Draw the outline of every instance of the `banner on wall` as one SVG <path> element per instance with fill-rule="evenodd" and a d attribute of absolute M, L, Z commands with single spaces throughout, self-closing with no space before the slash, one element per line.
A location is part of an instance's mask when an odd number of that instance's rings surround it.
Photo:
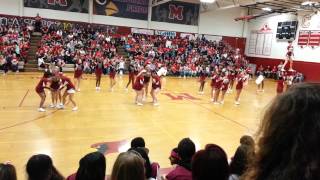
<path fill-rule="evenodd" d="M 306 46 L 315 47 L 319 47 L 320 45 L 320 30 L 315 30 L 310 31 L 306 30 L 301 30 L 299 33 L 298 41 L 298 45 L 302 47 Z"/>
<path fill-rule="evenodd" d="M 89 0 L 24 0 L 24 6 L 26 7 L 44 9 L 51 9 L 56 10 L 73 12 L 84 13 L 88 13 L 89 11 Z"/>
<path fill-rule="evenodd" d="M 110 34 L 123 33 L 123 34 L 130 33 L 130 28 L 126 27 L 122 27 L 106 25 L 98 24 L 92 24 L 80 22 L 68 21 L 49 19 L 42 18 L 42 26 L 48 27 L 49 29 L 52 25 L 53 26 L 61 28 L 65 30 L 76 28 L 76 27 L 81 28 L 88 28 L 99 29 L 105 32 L 109 32 Z M 11 25 L 20 27 L 21 26 L 30 26 L 34 25 L 35 21 L 35 18 L 25 17 L 12 16 L 6 15 L 1 15 L 0 13 L 0 25 L 9 26 Z"/>
<path fill-rule="evenodd" d="M 93 0 L 93 14 L 100 15 L 111 16 L 127 18 L 142 20 L 148 20 L 148 6 L 149 1 L 147 0 Z"/>
<path fill-rule="evenodd" d="M 178 24 L 191 25 L 197 26 L 198 24 L 199 10 L 199 4 L 188 3 L 177 1 L 169 1 L 169 2 L 161 4 L 152 8 L 152 15 L 151 19 L 152 21 L 163 22 L 174 23 Z"/>
<path fill-rule="evenodd" d="M 167 31 L 155 30 L 155 35 L 167 36 L 168 37 L 175 37 L 177 33 L 173 31 Z"/>
<path fill-rule="evenodd" d="M 198 34 L 184 33 L 180 33 L 180 37 L 183 38 L 187 38 L 187 36 L 189 40 L 196 40 L 198 36 Z"/>
<path fill-rule="evenodd" d="M 131 32 L 137 34 L 153 35 L 154 35 L 154 30 L 146 29 L 132 28 L 131 27 Z"/>

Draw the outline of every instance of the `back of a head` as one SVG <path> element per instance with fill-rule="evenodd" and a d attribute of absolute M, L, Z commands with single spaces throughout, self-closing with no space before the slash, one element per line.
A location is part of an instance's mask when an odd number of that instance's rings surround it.
<path fill-rule="evenodd" d="M 240 143 L 241 145 L 245 145 L 250 146 L 254 148 L 255 144 L 255 143 L 254 139 L 250 136 L 249 135 L 245 135 L 240 138 Z"/>
<path fill-rule="evenodd" d="M 192 172 L 193 180 L 227 180 L 229 175 L 229 168 L 227 158 L 227 156 L 224 150 L 220 147 L 216 145 L 212 144 L 208 144 L 204 150 L 201 150 L 197 152 L 194 156 L 192 160 Z"/>
<path fill-rule="evenodd" d="M 112 180 L 145 180 L 145 175 L 144 162 L 143 158 L 138 155 L 135 153 L 129 151 L 127 152 L 121 153 L 117 158 L 112 170 L 111 179 Z"/>
<path fill-rule="evenodd" d="M 144 159 L 145 173 L 146 178 L 151 178 L 152 176 L 152 169 L 149 157 L 145 149 L 146 148 L 137 147 L 139 148 L 133 148 L 128 150 L 131 152 L 136 153 Z"/>
<path fill-rule="evenodd" d="M 76 180 L 103 180 L 105 179 L 106 165 L 106 160 L 103 154 L 99 152 L 93 152 L 86 155 L 80 160 L 79 165 L 76 176 Z"/>
<path fill-rule="evenodd" d="M 53 165 L 51 158 L 48 156 L 43 154 L 39 154 L 31 157 L 28 161 L 26 166 L 26 170 L 28 175 L 28 180 L 48 180 L 46 179 L 55 180 L 62 180 L 63 178 L 55 168 Z"/>
<path fill-rule="evenodd" d="M 311 180 L 320 179 L 320 113 L 319 109 L 320 105 L 320 84 L 300 84 L 291 88 L 285 93 L 277 97 L 265 113 L 259 132 L 260 132 L 260 139 L 258 143 L 259 149 L 256 156 L 256 160 L 252 165 L 246 175 L 246 179 L 267 179 L 288 180 Z"/>
<path fill-rule="evenodd" d="M 141 137 L 137 137 L 133 139 L 132 138 L 131 144 L 131 148 L 145 147 L 145 142 L 143 138 Z"/>
<path fill-rule="evenodd" d="M 0 163 L 0 180 L 17 180 L 16 171 L 14 166 L 10 164 L 6 164 Z"/>
<path fill-rule="evenodd" d="M 254 152 L 253 152 L 251 147 L 247 145 L 240 145 L 237 149 L 233 158 L 230 164 L 230 174 L 235 174 L 239 176 L 240 176 L 247 170 L 249 163 L 254 157 L 251 156 L 254 156 Z"/>
<path fill-rule="evenodd" d="M 195 145 L 193 141 L 189 138 L 185 138 L 181 140 L 178 145 L 178 153 L 181 159 L 184 160 L 191 160 L 192 157 L 195 153 Z"/>

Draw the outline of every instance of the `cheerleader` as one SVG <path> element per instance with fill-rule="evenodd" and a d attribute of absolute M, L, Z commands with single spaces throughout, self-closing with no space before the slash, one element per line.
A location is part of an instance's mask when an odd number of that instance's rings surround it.
<path fill-rule="evenodd" d="M 264 75 L 264 71 L 258 71 L 258 78 L 256 80 L 257 88 L 257 92 L 264 92 L 264 81 L 265 77 Z"/>
<path fill-rule="evenodd" d="M 289 71 L 293 71 L 293 63 L 294 51 L 293 53 L 294 49 L 292 43 L 292 41 L 288 41 L 288 43 L 286 57 L 285 61 L 282 67 L 282 71 L 285 71 L 285 67 L 287 64 L 289 60 Z"/>
<path fill-rule="evenodd" d="M 201 67 L 199 74 L 199 79 L 200 85 L 199 90 L 199 94 L 204 94 L 204 87 L 206 80 L 206 74 L 205 69 Z"/>
<path fill-rule="evenodd" d="M 62 105 L 58 108 L 62 109 L 64 108 L 66 101 L 66 99 L 69 95 L 69 100 L 72 104 L 73 106 L 72 111 L 77 111 L 78 109 L 78 108 L 75 101 L 74 102 L 75 87 L 73 83 L 71 82 L 70 78 L 69 78 L 65 76 L 61 76 L 61 81 L 62 85 L 60 86 L 60 90 L 61 90 L 66 87 L 66 91 L 65 89 L 62 100 Z"/>
<path fill-rule="evenodd" d="M 48 87 L 47 86 L 47 85 L 49 81 L 47 78 L 41 78 L 41 79 L 37 85 L 35 89 L 35 90 L 40 97 L 41 99 L 38 111 L 41 112 L 45 112 L 46 110 L 44 108 L 44 104 L 46 97 L 46 95 L 44 89 L 46 88 L 50 88 Z"/>
<path fill-rule="evenodd" d="M 110 84 L 110 91 L 113 92 L 113 87 L 115 86 L 116 82 L 115 77 L 116 73 L 116 69 L 115 64 L 113 61 L 111 64 L 110 62 L 109 70 Z"/>
<path fill-rule="evenodd" d="M 145 78 L 144 77 L 146 73 L 146 70 L 142 70 L 137 76 L 134 83 L 133 89 L 134 89 L 136 93 L 135 102 L 138 106 L 142 106 L 143 93 L 144 83 L 145 85 L 144 80 Z"/>
<path fill-rule="evenodd" d="M 236 71 L 232 68 L 230 71 L 229 75 L 228 73 L 228 78 L 230 82 L 229 85 L 228 91 L 226 92 L 231 93 L 232 92 L 234 84 L 236 77 Z"/>
<path fill-rule="evenodd" d="M 129 80 L 126 86 L 126 91 L 128 91 L 128 87 L 130 84 L 131 82 L 133 88 L 133 86 L 135 77 L 136 69 L 133 61 L 131 62 L 130 63 L 130 64 L 128 68 L 129 76 Z"/>
<path fill-rule="evenodd" d="M 283 77 L 281 76 L 280 76 L 277 82 L 277 87 L 276 91 L 278 95 L 282 94 L 284 92 L 284 88 L 285 82 Z"/>
<path fill-rule="evenodd" d="M 146 72 L 144 74 L 144 91 L 143 98 L 144 100 L 147 99 L 149 87 L 151 76 L 151 72 L 150 65 L 147 65 L 146 68 Z"/>
<path fill-rule="evenodd" d="M 221 76 L 218 75 L 215 82 L 214 91 L 214 101 L 213 99 L 214 104 L 219 104 L 218 99 L 221 89 L 223 81 L 223 74 L 221 74 Z"/>
<path fill-rule="evenodd" d="M 240 105 L 240 95 L 242 91 L 244 84 L 247 80 L 247 78 L 245 74 L 245 71 L 241 71 L 237 78 L 236 79 L 237 82 L 236 87 L 236 92 L 235 103 L 236 105 Z"/>
<path fill-rule="evenodd" d="M 83 70 L 82 60 L 80 58 L 77 63 L 75 65 L 74 78 L 74 82 L 76 83 L 74 83 L 76 86 L 76 90 L 79 91 L 80 91 L 80 82 L 82 78 Z"/>
<path fill-rule="evenodd" d="M 98 59 L 98 61 L 96 63 L 95 68 L 96 84 L 96 90 L 99 91 L 101 90 L 100 86 L 101 78 L 103 71 L 103 65 L 100 59 Z"/>
<path fill-rule="evenodd" d="M 211 85 L 210 83 L 211 89 L 211 101 L 214 102 L 215 87 L 215 83 L 218 76 L 213 70 L 211 78 Z"/>
<path fill-rule="evenodd" d="M 151 95 L 153 99 L 153 104 L 154 106 L 158 106 L 159 105 L 157 97 L 157 94 L 160 92 L 161 88 L 161 80 L 160 76 L 158 76 L 156 72 L 155 70 L 152 74 L 152 86 Z"/>
<path fill-rule="evenodd" d="M 221 99 L 220 103 L 223 104 L 224 104 L 224 99 L 225 95 L 228 90 L 230 81 L 229 76 L 226 74 L 224 74 L 222 83 L 221 92 Z"/>
<path fill-rule="evenodd" d="M 51 89 L 52 104 L 49 106 L 52 108 L 57 107 L 55 108 L 59 108 L 58 99 L 59 99 L 60 89 L 59 91 L 61 81 L 59 76 L 54 76 L 51 78 L 50 91 Z"/>

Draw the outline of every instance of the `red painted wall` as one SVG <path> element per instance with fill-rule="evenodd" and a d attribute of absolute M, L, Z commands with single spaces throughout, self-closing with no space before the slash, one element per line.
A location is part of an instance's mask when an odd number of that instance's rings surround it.
<path fill-rule="evenodd" d="M 239 48 L 241 52 L 241 54 L 245 54 L 244 53 L 246 42 L 246 38 L 232 37 L 227 36 L 223 36 L 222 39 L 222 41 L 228 43 L 231 47 L 235 48 Z"/>
<path fill-rule="evenodd" d="M 294 61 L 293 68 L 299 72 L 303 73 L 307 82 L 320 82 L 320 63 L 309 62 L 301 61 Z M 264 58 L 260 57 L 247 57 L 250 63 L 256 64 L 258 66 L 263 65 L 264 67 L 269 65 L 269 66 L 273 67 L 275 65 L 277 66 L 281 61 L 285 61 L 281 59 Z"/>

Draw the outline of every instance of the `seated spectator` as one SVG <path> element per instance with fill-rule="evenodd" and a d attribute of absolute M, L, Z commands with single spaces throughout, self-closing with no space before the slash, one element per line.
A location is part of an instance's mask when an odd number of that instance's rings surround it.
<path fill-rule="evenodd" d="M 8 162 L 4 163 L 0 163 L 0 180 L 17 180 L 16 172 L 15 167 Z"/>
<path fill-rule="evenodd" d="M 11 61 L 11 68 L 12 72 L 17 72 L 18 70 L 18 64 L 19 62 L 17 56 L 16 58 L 16 54 L 13 54 Z"/>
<path fill-rule="evenodd" d="M 103 154 L 99 152 L 95 152 L 85 155 L 79 162 L 79 167 L 76 173 L 71 175 L 66 179 L 68 180 L 105 180 L 106 164 L 106 160 Z"/>
<path fill-rule="evenodd" d="M 178 148 L 174 148 L 171 152 L 170 157 L 169 155 L 170 164 L 173 165 L 177 165 L 178 161 L 179 163 L 180 158 L 178 154 Z"/>
<path fill-rule="evenodd" d="M 144 162 L 145 170 L 145 175 L 147 180 L 155 180 L 157 177 L 158 172 L 156 171 L 159 169 L 152 169 L 151 163 L 147 153 L 145 150 L 145 148 L 139 147 L 137 148 L 132 148 L 128 150 L 130 152 L 137 153 L 143 158 L 145 163 Z M 153 172 L 154 171 L 156 172 Z"/>
<path fill-rule="evenodd" d="M 188 138 L 183 138 L 179 143 L 177 148 L 180 159 L 177 164 L 176 168 L 166 175 L 166 179 L 169 180 L 192 180 L 191 165 L 191 160 L 193 156 L 195 153 L 195 145 L 192 140 Z"/>
<path fill-rule="evenodd" d="M 120 154 L 117 158 L 112 169 L 111 180 L 145 180 L 145 176 L 144 159 L 137 153 L 132 152 L 128 151 L 130 152 L 125 152 Z"/>
<path fill-rule="evenodd" d="M 204 148 L 206 149 L 198 151 L 194 156 L 192 160 L 192 180 L 227 180 L 229 175 L 229 168 L 228 163 L 227 156 L 224 150 L 220 147 L 214 144 L 209 144 Z"/>
<path fill-rule="evenodd" d="M 242 136 L 240 140 L 240 144 L 241 144 L 237 149 L 233 158 L 230 164 L 230 173 L 229 180 L 239 180 L 240 178 L 247 169 L 250 163 L 251 163 L 255 156 L 255 154 L 254 150 L 255 146 L 253 138 L 250 136 Z"/>
<path fill-rule="evenodd" d="M 141 137 L 137 137 L 131 140 L 131 148 L 136 148 L 140 147 L 145 148 L 145 142 L 143 138 Z"/>
<path fill-rule="evenodd" d="M 256 160 L 250 165 L 249 169 L 246 173 L 244 179 L 253 180 L 272 180 L 316 180 L 320 179 L 320 120 L 319 122 L 320 113 L 319 109 L 320 103 L 320 85 L 315 83 L 316 84 L 303 84 L 295 85 L 286 92 L 279 96 L 277 96 L 264 114 L 261 125 L 258 131 L 259 133 L 258 150 L 256 156 Z"/>
<path fill-rule="evenodd" d="M 53 165 L 53 163 L 50 157 L 46 155 L 42 154 L 38 154 L 31 157 L 28 161 L 26 167 L 26 171 L 28 176 L 28 180 L 64 180 L 64 178 Z"/>
<path fill-rule="evenodd" d="M 0 70 L 3 70 L 4 72 L 4 76 L 8 71 L 7 62 L 5 58 L 4 59 L 3 55 L 0 55 Z"/>

